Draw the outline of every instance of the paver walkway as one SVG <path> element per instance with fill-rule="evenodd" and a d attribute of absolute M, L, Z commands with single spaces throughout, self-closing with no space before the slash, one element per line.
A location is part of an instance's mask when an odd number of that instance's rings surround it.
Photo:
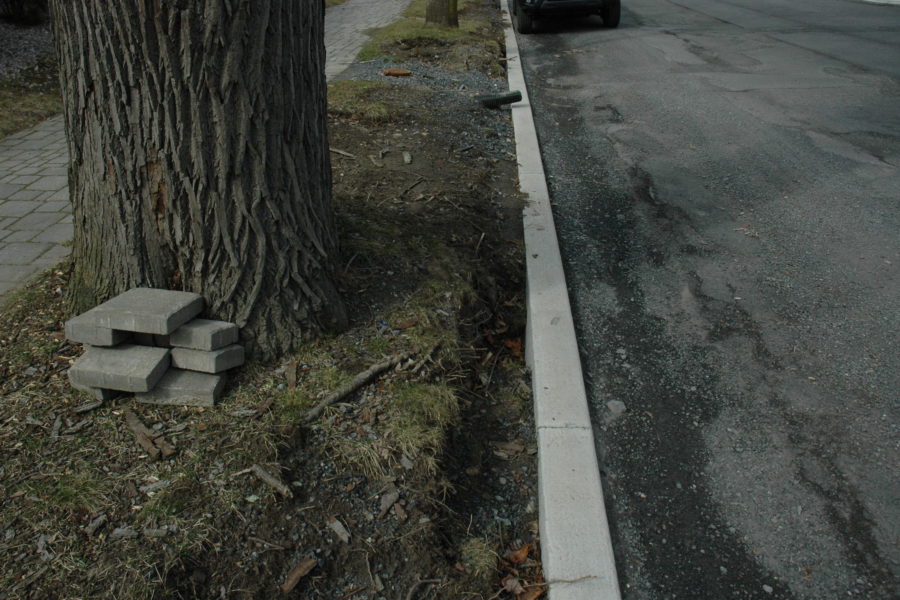
<path fill-rule="evenodd" d="M 67 170 L 68 158 L 62 116 L 56 116 L 30 129 L 0 139 L 0 297 L 21 285 L 35 274 L 59 262 L 69 253 L 68 242 L 72 239 L 73 227 L 67 184 Z M 351 64 L 367 39 L 366 30 L 387 25 L 398 17 L 411 0 L 350 0 L 346 3 L 328 9 L 325 16 L 326 76 L 330 80 Z"/>

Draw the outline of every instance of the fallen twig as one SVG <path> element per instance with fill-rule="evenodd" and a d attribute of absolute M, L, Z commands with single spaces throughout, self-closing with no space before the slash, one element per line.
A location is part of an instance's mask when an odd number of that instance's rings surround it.
<path fill-rule="evenodd" d="M 382 373 L 392 368 L 414 355 L 417 351 L 409 351 L 393 357 L 386 361 L 379 363 L 356 375 L 352 381 L 327 396 L 314 407 L 305 413 L 300 420 L 307 423 L 320 416 L 325 408 L 341 400 L 369 383 Z"/>
<path fill-rule="evenodd" d="M 440 579 L 424 579 L 418 581 L 414 583 L 405 596 L 405 600 L 412 600 L 418 588 L 424 585 L 431 585 L 440 584 L 444 581 Z"/>
<path fill-rule="evenodd" d="M 287 498 L 291 498 L 293 494 L 288 486 L 279 479 L 269 473 L 259 465 L 254 464 L 250 469 L 250 472 L 254 473 L 258 478 L 268 485 L 272 487 Z"/>
<path fill-rule="evenodd" d="M 348 152 L 335 148 L 330 148 L 330 151 L 337 154 L 356 160 L 356 156 Z"/>
<path fill-rule="evenodd" d="M 421 177 L 419 177 L 416 181 L 405 189 L 403 193 L 404 194 L 408 193 L 410 191 L 421 183 L 425 181 L 425 178 Z"/>

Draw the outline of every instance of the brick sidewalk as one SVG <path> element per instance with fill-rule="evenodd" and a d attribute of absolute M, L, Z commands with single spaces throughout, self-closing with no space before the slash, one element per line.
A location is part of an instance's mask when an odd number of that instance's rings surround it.
<path fill-rule="evenodd" d="M 56 116 L 28 130 L 0 139 L 0 297 L 21 285 L 37 273 L 59 262 L 69 253 L 68 243 L 73 235 L 71 208 L 68 197 L 67 172 L 68 158 L 62 116 Z M 411 0 L 350 0 L 346 3 L 328 9 L 325 16 L 326 78 L 331 79 L 351 64 L 367 39 L 366 30 L 387 25 L 396 19 Z"/>

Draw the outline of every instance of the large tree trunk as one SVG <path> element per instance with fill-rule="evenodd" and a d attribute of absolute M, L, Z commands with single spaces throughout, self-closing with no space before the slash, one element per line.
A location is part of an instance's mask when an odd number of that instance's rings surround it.
<path fill-rule="evenodd" d="M 426 9 L 426 23 L 449 27 L 459 27 L 458 19 L 457 0 L 427 0 Z"/>
<path fill-rule="evenodd" d="M 53 0 L 53 17 L 60 61 L 65 115 L 71 160 L 70 189 L 75 221 L 74 264 L 69 293 L 70 308 L 76 313 L 130 287 L 146 286 L 195 291 L 206 297 L 209 316 L 236 322 L 254 354 L 265 358 L 282 354 L 322 329 L 340 326 L 346 319 L 332 279 L 337 243 L 330 203 L 331 180 L 325 114 L 323 2 L 317 1 L 271 0 Z"/>

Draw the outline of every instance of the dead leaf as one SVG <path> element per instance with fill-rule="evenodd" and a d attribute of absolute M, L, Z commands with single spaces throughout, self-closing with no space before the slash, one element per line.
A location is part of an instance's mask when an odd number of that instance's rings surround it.
<path fill-rule="evenodd" d="M 507 556 L 507 560 L 513 564 L 517 565 L 521 564 L 527 559 L 531 546 L 530 544 L 526 543 L 521 548 Z"/>
<path fill-rule="evenodd" d="M 525 591 L 524 593 L 517 597 L 517 600 L 535 600 L 544 594 L 545 590 L 544 587 L 534 587 Z"/>
<path fill-rule="evenodd" d="M 508 575 L 501 581 L 502 591 L 516 595 L 526 592 L 518 578 L 512 575 Z"/>
<path fill-rule="evenodd" d="M 409 319 L 402 321 L 394 325 L 392 329 L 398 330 L 402 330 L 410 328 L 418 323 L 418 319 L 414 317 Z"/>
<path fill-rule="evenodd" d="M 409 76 L 413 73 L 409 70 L 395 67 L 391 67 L 384 70 L 382 75 L 397 77 L 404 77 Z"/>
<path fill-rule="evenodd" d="M 511 354 L 516 358 L 521 358 L 523 354 L 522 351 L 522 343 L 520 339 L 509 339 L 505 341 L 506 347 L 510 350 Z"/>

